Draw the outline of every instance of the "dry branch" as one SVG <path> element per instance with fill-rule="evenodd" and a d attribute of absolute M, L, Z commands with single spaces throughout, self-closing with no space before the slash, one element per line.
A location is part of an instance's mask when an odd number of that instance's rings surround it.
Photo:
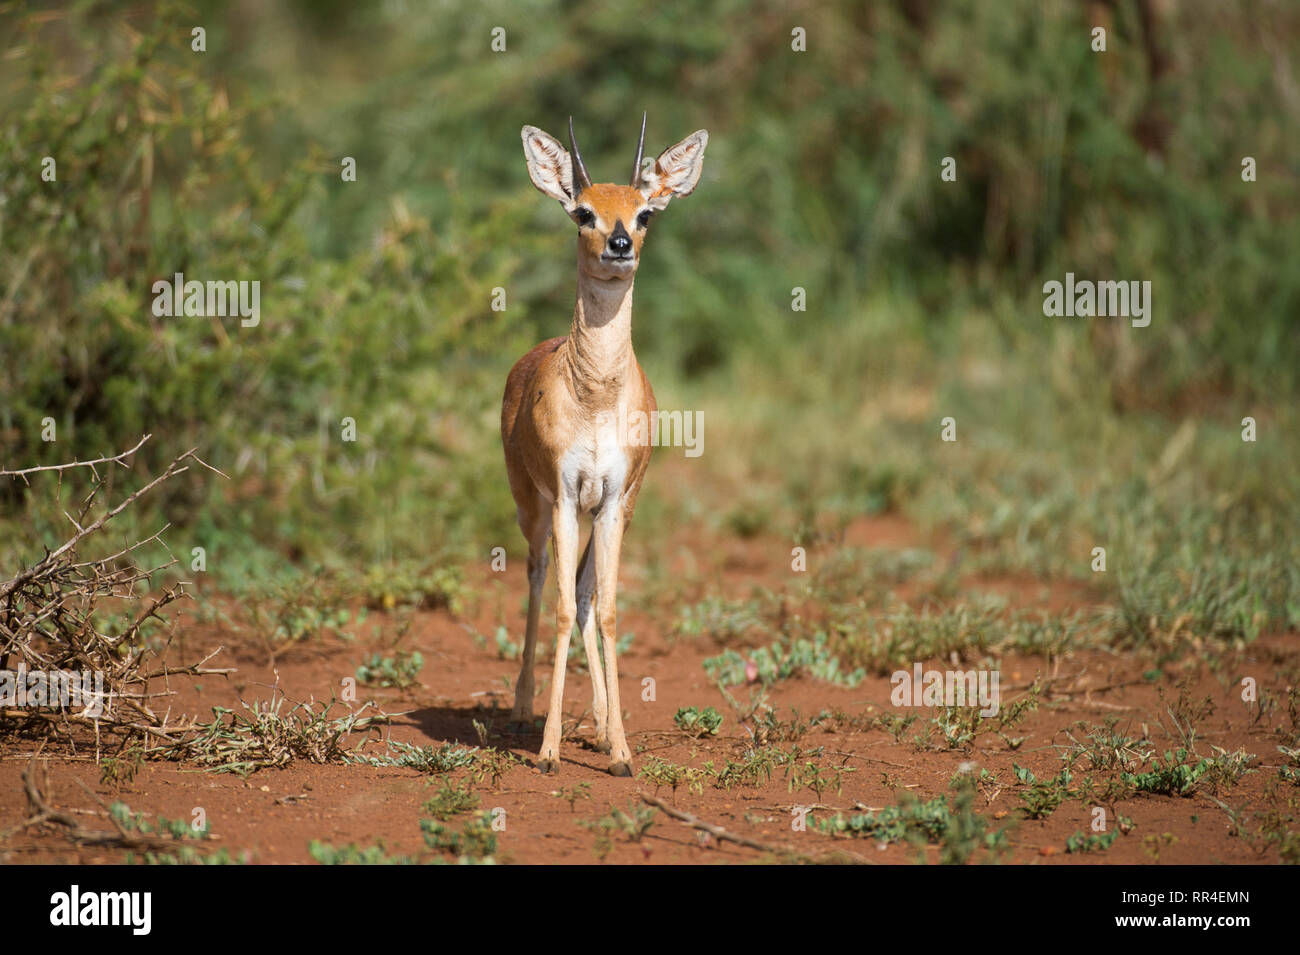
<path fill-rule="evenodd" d="M 22 775 L 26 795 L 34 813 L 17 826 L 0 833 L 2 839 L 18 831 L 38 825 L 54 824 L 62 827 L 68 839 L 79 845 L 154 851 L 175 850 L 181 843 L 177 839 L 130 831 L 121 825 L 110 813 L 108 817 L 113 826 L 113 830 L 97 830 L 86 828 L 72 813 L 54 808 L 46 800 L 36 783 L 33 772 L 35 758 Z"/>
<path fill-rule="evenodd" d="M 707 833 L 719 841 L 729 841 L 739 845 L 776 855 L 797 859 L 801 861 L 817 861 L 805 854 L 781 847 L 761 842 L 729 831 L 721 826 L 705 821 L 694 815 L 675 808 L 655 797 L 645 793 L 639 793 L 642 801 L 693 828 Z M 857 863 L 867 864 L 870 860 L 845 852 L 843 857 Z"/>
<path fill-rule="evenodd" d="M 116 455 L 59 465 L 0 471 L 0 475 L 24 481 L 40 471 L 57 473 L 61 488 L 64 472 L 81 467 L 94 477 L 75 514 L 65 513 L 74 530 L 63 543 L 0 584 L 0 697 L 0 730 L 72 737 L 74 728 L 93 731 L 97 747 L 104 732 L 126 739 L 142 736 L 173 745 L 194 724 L 174 724 L 152 710 L 150 700 L 171 695 L 170 677 L 179 675 L 226 674 L 233 670 L 204 666 L 217 652 L 187 666 L 159 666 L 155 660 L 160 651 L 139 638 L 150 620 L 169 625 L 163 609 L 187 595 L 184 580 L 150 594 L 153 576 L 178 563 L 174 557 L 152 568 L 138 564 L 135 555 L 146 545 L 155 544 L 167 550 L 160 531 L 104 556 L 79 559 L 77 554 L 107 523 L 165 482 L 189 469 L 190 460 L 206 466 L 192 449 L 176 457 L 163 472 L 115 504 L 95 507 L 107 489 L 107 476 L 100 473 L 99 465 L 114 464 L 129 468 L 127 460 L 150 439 L 146 434 L 133 448 Z M 85 674 L 93 688 L 90 700 L 79 698 L 87 707 L 79 712 L 65 699 L 34 698 L 26 707 L 7 697 L 10 690 L 25 689 L 29 674 Z M 106 610 L 116 610 L 124 624 L 117 633 L 104 619 Z"/>

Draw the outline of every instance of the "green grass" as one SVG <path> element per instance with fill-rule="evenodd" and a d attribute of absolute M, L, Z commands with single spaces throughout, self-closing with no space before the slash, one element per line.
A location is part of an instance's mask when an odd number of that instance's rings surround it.
<path fill-rule="evenodd" d="M 815 819 L 818 829 L 832 836 L 869 839 L 881 844 L 906 842 L 916 846 L 939 845 L 940 861 L 945 864 L 965 864 L 982 851 L 987 856 L 998 856 L 1009 848 L 1006 829 L 992 829 L 990 821 L 973 810 L 975 787 L 968 781 L 955 783 L 952 796 L 922 800 L 911 797 L 878 811 L 853 814 L 838 813 Z"/>
<path fill-rule="evenodd" d="M 420 824 L 427 846 L 432 850 L 448 853 L 463 862 L 480 862 L 491 861 L 499 849 L 493 825 L 493 815 L 489 812 L 477 812 L 456 831 L 434 820 L 422 819 Z"/>
<path fill-rule="evenodd" d="M 1152 757 L 1149 771 L 1138 773 L 1122 773 L 1121 778 L 1135 787 L 1137 791 L 1155 794 L 1189 796 L 1200 779 L 1208 773 L 1214 764 L 1213 760 L 1206 758 L 1195 759 L 1195 755 L 1180 746 L 1175 750 L 1165 752 L 1163 760 L 1159 757 Z"/>
<path fill-rule="evenodd" d="M 175 852 L 147 851 L 138 855 L 127 852 L 124 864 L 159 865 L 248 865 L 250 854 L 246 851 L 236 854 L 225 848 L 202 854 L 188 846 L 179 846 Z"/>
<path fill-rule="evenodd" d="M 199 726 L 182 742 L 163 748 L 155 755 L 172 759 L 184 759 L 213 772 L 231 772 L 245 777 L 261 769 L 286 766 L 295 761 L 321 764 L 371 760 L 347 748 L 348 737 L 388 721 L 388 716 L 364 715 L 368 705 L 335 717 L 330 715 L 336 701 L 287 705 L 284 695 L 277 695 L 270 701 L 240 701 L 239 708 L 213 707 L 213 720 Z"/>
<path fill-rule="evenodd" d="M 133 813 L 125 802 L 118 801 L 110 804 L 109 811 L 112 818 L 123 831 L 152 835 L 169 835 L 176 840 L 207 840 L 211 834 L 211 824 L 206 822 L 203 829 L 197 830 L 188 822 L 182 819 L 172 820 L 159 816 L 152 822 L 142 813 Z"/>
<path fill-rule="evenodd" d="M 1120 834 L 1119 829 L 1114 829 L 1106 833 L 1090 833 L 1086 834 L 1081 831 L 1077 831 L 1066 839 L 1065 851 L 1072 854 L 1083 853 L 1104 852 L 1112 846 Z"/>
<path fill-rule="evenodd" d="M 342 847 L 337 847 L 329 843 L 313 840 L 309 845 L 309 852 L 312 858 L 321 865 L 412 865 L 415 861 L 405 856 L 390 856 L 380 844 L 361 848 L 352 843 Z"/>
<path fill-rule="evenodd" d="M 1013 769 L 1017 779 L 1025 788 L 1020 793 L 1023 811 L 1028 819 L 1040 819 L 1049 817 L 1067 800 L 1078 796 L 1078 791 L 1070 788 L 1070 784 L 1075 778 L 1067 767 L 1054 777 L 1040 780 L 1030 769 L 1013 764 Z"/>
<path fill-rule="evenodd" d="M 716 736 L 724 720 L 722 714 L 712 707 L 699 708 L 691 706 L 678 708 L 673 717 L 674 726 L 691 737 Z"/>
<path fill-rule="evenodd" d="M 457 815 L 477 809 L 479 805 L 479 797 L 466 785 L 453 783 L 452 781 L 444 779 L 436 792 L 424 803 L 424 811 L 436 820 L 445 821 Z"/>
<path fill-rule="evenodd" d="M 405 652 L 400 651 L 392 656 L 384 656 L 380 653 L 371 653 L 356 670 L 356 677 L 359 683 L 382 687 L 395 687 L 404 688 L 414 685 L 418 680 L 418 675 L 424 664 L 423 656 L 417 651 Z"/>
<path fill-rule="evenodd" d="M 658 810 L 632 800 L 625 811 L 616 806 L 611 806 L 608 813 L 594 820 L 578 820 L 577 824 L 596 834 L 592 850 L 598 859 L 604 859 L 612 850 L 616 839 L 621 837 L 625 842 L 633 844 L 641 843 L 654 824 L 658 816 Z"/>
<path fill-rule="evenodd" d="M 767 686 L 779 681 L 802 675 L 849 687 L 857 686 L 866 675 L 862 669 L 843 670 L 837 657 L 830 651 L 826 634 L 818 633 L 810 639 L 796 638 L 787 645 L 778 640 L 767 646 L 761 646 L 743 655 L 729 648 L 718 655 L 704 660 L 703 666 L 710 679 L 724 686 L 742 685 L 751 682 L 747 674 L 748 667 L 753 666 L 755 679 Z"/>

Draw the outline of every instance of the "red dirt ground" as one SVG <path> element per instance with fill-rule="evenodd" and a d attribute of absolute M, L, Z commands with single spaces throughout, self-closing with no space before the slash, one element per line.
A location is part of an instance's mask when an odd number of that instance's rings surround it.
<path fill-rule="evenodd" d="M 1190 797 L 1139 795 L 1113 807 L 1136 824 L 1104 853 L 1066 854 L 1065 840 L 1091 823 L 1090 807 L 1070 799 L 1045 820 L 1024 819 L 1011 763 L 1029 767 L 1043 779 L 1060 771 L 1059 748 L 1114 715 L 1136 737 L 1145 729 L 1161 751 L 1174 746 L 1158 722 L 1178 680 L 1189 679 L 1190 695 L 1213 701 L 1213 713 L 1199 723 L 1202 754 L 1212 745 L 1258 754 L 1251 773 L 1215 797 L 1239 813 L 1246 832 L 1256 832 L 1256 813 L 1296 813 L 1300 790 L 1278 779 L 1277 728 L 1287 724 L 1280 711 L 1257 721 L 1240 699 L 1241 674 L 1281 696 L 1300 655 L 1293 635 L 1275 635 L 1222 656 L 1221 682 L 1197 653 L 1163 665 L 1164 679 L 1146 683 L 1142 674 L 1158 666 L 1150 657 L 1096 650 L 1054 659 L 1009 656 L 1000 660 L 1004 706 L 1039 676 L 1051 679 L 1038 710 L 1013 732 L 1027 738 L 1014 753 L 994 732 L 982 733 L 969 751 L 920 749 L 910 738 L 932 711 L 914 710 L 922 718 L 898 742 L 886 731 L 818 726 L 797 741 L 802 748 L 826 747 L 818 763 L 848 767 L 841 792 L 791 792 L 779 769 L 765 785 L 657 793 L 666 802 L 733 833 L 815 859 L 893 863 L 939 860 L 939 848 L 890 845 L 791 830 L 791 807 L 815 805 L 814 819 L 836 809 L 889 807 L 906 792 L 923 798 L 944 795 L 959 765 L 970 762 L 994 772 L 999 782 L 976 796 L 976 810 L 1010 830 L 1008 861 L 1023 863 L 1254 863 L 1278 861 L 1278 849 L 1231 833 L 1228 815 L 1205 785 Z M 489 742 L 525 759 L 495 786 L 479 784 L 480 808 L 507 811 L 497 860 L 520 863 L 593 863 L 595 834 L 581 825 L 656 790 L 646 779 L 614 779 L 605 772 L 608 758 L 590 748 L 589 679 L 571 667 L 566 685 L 566 712 L 578 724 L 565 743 L 561 774 L 543 777 L 531 766 L 541 735 L 504 736 L 517 664 L 475 644 L 465 624 L 490 637 L 502 617 L 518 638 L 525 590 L 520 560 L 505 574 L 470 570 L 469 589 L 479 597 L 458 618 L 445 611 L 418 611 L 401 646 L 426 658 L 417 685 L 406 691 L 357 689 L 396 717 L 366 751 L 382 753 L 381 735 L 418 745 L 480 744 L 474 720 L 489 726 Z M 41 757 L 43 794 L 52 806 L 83 811 L 120 798 L 136 812 L 185 819 L 202 806 L 218 845 L 258 863 L 309 863 L 309 842 L 384 846 L 389 853 L 428 856 L 418 826 L 431 781 L 414 769 L 295 763 L 286 768 L 261 770 L 246 780 L 178 764 L 149 762 L 121 789 L 102 784 L 94 760 L 53 747 Z M 700 663 L 721 650 L 710 639 L 667 639 L 680 608 L 669 604 L 645 613 L 629 598 L 619 628 L 637 636 L 620 663 L 623 705 L 638 769 L 650 755 L 693 766 L 739 756 L 751 739 Z M 185 660 L 226 645 L 210 666 L 237 666 L 235 675 L 180 682 L 170 710 L 207 718 L 212 706 L 268 697 L 274 684 L 291 700 L 330 699 L 367 653 L 391 646 L 373 636 L 380 623 L 391 640 L 392 617 L 372 611 L 352 644 L 334 639 L 294 646 L 271 665 L 260 647 L 215 626 L 178 616 Z M 123 861 L 124 851 L 77 847 L 56 827 L 22 825 L 32 814 L 21 780 L 40 741 L 0 739 L 0 863 L 106 863 Z M 779 588 L 789 583 L 789 543 L 760 539 L 721 539 L 693 549 L 699 593 L 744 598 L 755 584 Z M 771 853 L 716 840 L 662 814 L 639 844 L 616 837 L 606 862 L 715 864 L 779 859 Z M 775 683 L 768 698 L 782 719 L 832 709 L 855 715 L 893 712 L 888 678 L 873 675 L 853 690 L 804 677 Z M 1007 596 L 1013 608 L 1077 609 L 1092 601 L 1085 587 L 1026 579 L 980 577 L 963 583 Z M 901 518 L 863 520 L 849 528 L 845 543 L 891 549 L 928 544 Z M 712 705 L 727 717 L 717 738 L 688 740 L 672 723 L 676 709 Z M 543 648 L 538 662 L 539 714 L 549 689 L 549 654 Z M 591 795 L 572 806 L 555 791 L 588 783 Z M 639 687 L 647 675 L 657 682 L 657 700 L 643 703 Z M 640 577 L 634 560 L 624 571 L 625 596 Z M 548 598 L 542 646 L 553 636 Z M 748 699 L 746 688 L 732 688 L 738 701 Z"/>

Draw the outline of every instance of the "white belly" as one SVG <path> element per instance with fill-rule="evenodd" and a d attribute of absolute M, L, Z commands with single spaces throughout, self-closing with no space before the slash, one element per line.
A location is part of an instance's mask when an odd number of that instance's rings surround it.
<path fill-rule="evenodd" d="M 591 433 L 583 436 L 566 452 L 561 465 L 561 476 L 565 497 L 576 502 L 579 513 L 588 513 L 599 509 L 607 500 L 613 502 L 621 499 L 627 472 L 627 458 L 616 428 L 612 420 Z"/>

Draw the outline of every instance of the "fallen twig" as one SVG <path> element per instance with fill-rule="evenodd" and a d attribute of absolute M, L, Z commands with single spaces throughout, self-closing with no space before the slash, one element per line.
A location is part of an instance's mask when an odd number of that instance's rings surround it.
<path fill-rule="evenodd" d="M 777 846 L 768 844 L 731 832 L 723 827 L 703 820 L 696 816 L 673 807 L 654 796 L 643 792 L 639 794 L 642 801 L 693 828 L 707 833 L 719 841 L 727 841 L 756 850 L 803 861 L 820 861 L 803 853 Z M 870 861 L 854 854 L 845 852 L 843 856 L 862 864 L 870 864 Z"/>
<path fill-rule="evenodd" d="M 24 822 L 0 833 L 0 838 L 6 838 L 11 834 L 33 826 L 52 823 L 63 827 L 68 838 L 79 845 L 114 848 L 153 850 L 173 850 L 180 844 L 178 840 L 128 831 L 109 815 L 115 831 L 87 829 L 69 812 L 59 810 L 49 805 L 37 787 L 32 771 L 36 762 L 34 758 L 22 775 L 26 795 L 35 813 Z"/>

